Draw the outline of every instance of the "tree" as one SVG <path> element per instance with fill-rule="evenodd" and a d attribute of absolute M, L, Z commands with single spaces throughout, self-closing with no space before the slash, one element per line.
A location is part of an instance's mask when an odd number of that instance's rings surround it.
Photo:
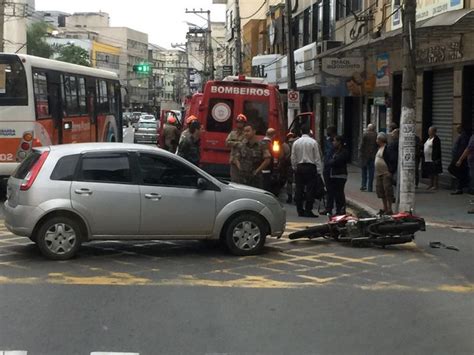
<path fill-rule="evenodd" d="M 46 58 L 50 58 L 54 54 L 54 50 L 52 46 L 46 42 L 45 38 L 47 37 L 48 33 L 48 24 L 44 22 L 37 22 L 30 25 L 27 30 L 27 52 L 28 54 Z"/>
<path fill-rule="evenodd" d="M 80 47 L 73 44 L 69 44 L 65 45 L 57 46 L 57 60 L 85 66 L 91 66 L 89 54 L 86 50 Z"/>

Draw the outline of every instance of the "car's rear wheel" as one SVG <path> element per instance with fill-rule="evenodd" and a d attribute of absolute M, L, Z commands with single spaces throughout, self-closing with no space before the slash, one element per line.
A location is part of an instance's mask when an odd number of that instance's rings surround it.
<path fill-rule="evenodd" d="M 267 234 L 268 234 L 268 228 L 263 219 L 251 214 L 246 213 L 238 216 L 231 220 L 227 225 L 224 236 L 226 245 L 230 252 L 235 255 L 242 256 L 253 255 L 260 254 L 263 250 Z"/>
<path fill-rule="evenodd" d="M 65 216 L 58 216 L 45 220 L 38 230 L 36 238 L 36 242 L 42 254 L 46 257 L 53 260 L 66 260 L 74 257 L 80 247 L 83 235 L 80 224 L 75 220 Z"/>

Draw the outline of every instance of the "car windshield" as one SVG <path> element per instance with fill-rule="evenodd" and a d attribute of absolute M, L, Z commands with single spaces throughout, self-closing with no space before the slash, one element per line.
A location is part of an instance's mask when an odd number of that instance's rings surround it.
<path fill-rule="evenodd" d="M 138 125 L 139 128 L 150 129 L 156 129 L 157 125 L 156 122 L 140 122 Z"/>
<path fill-rule="evenodd" d="M 144 115 L 146 116 L 141 116 L 141 119 L 144 120 L 155 120 L 155 117 L 151 115 Z"/>

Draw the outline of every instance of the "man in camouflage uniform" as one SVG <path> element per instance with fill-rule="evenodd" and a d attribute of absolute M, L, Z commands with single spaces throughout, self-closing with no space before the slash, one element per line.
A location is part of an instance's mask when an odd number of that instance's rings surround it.
<path fill-rule="evenodd" d="M 266 145 L 261 144 L 258 140 L 255 128 L 248 124 L 244 129 L 245 140 L 242 144 L 236 155 L 234 162 L 239 170 L 240 174 L 240 183 L 262 189 L 263 183 L 262 171 L 269 166 L 271 159 L 271 154 Z"/>
<path fill-rule="evenodd" d="M 226 140 L 226 146 L 231 148 L 230 157 L 230 176 L 232 182 L 240 183 L 239 178 L 240 174 L 238 169 L 235 163 L 234 163 L 236 155 L 244 139 L 244 127 L 247 121 L 247 117 L 243 114 L 239 114 L 236 118 L 236 129 L 232 130 L 228 136 Z"/>
<path fill-rule="evenodd" d="M 180 139 L 180 134 L 179 130 L 176 125 L 177 121 L 175 117 L 171 115 L 167 117 L 167 121 L 164 125 L 163 130 L 164 145 L 164 149 L 172 153 L 175 153 Z"/>
<path fill-rule="evenodd" d="M 200 136 L 201 126 L 199 120 L 194 116 L 190 116 L 187 120 L 188 128 L 182 134 L 179 143 L 178 150 L 176 154 L 187 160 L 193 164 L 199 167 L 200 157 Z"/>

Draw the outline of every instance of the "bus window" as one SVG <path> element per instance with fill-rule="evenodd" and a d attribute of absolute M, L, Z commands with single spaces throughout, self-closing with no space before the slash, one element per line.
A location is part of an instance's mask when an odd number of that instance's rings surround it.
<path fill-rule="evenodd" d="M 64 75 L 64 96 L 66 104 L 66 111 L 68 116 L 74 115 L 79 113 L 78 98 L 77 81 L 75 76 Z"/>
<path fill-rule="evenodd" d="M 268 102 L 264 101 L 244 101 L 244 107 L 243 112 L 246 116 L 249 122 L 256 130 L 257 135 L 265 135 L 268 127 L 269 107 Z"/>
<path fill-rule="evenodd" d="M 38 119 L 50 117 L 48 90 L 47 77 L 44 72 L 34 72 L 33 78 L 33 82 L 35 103 L 36 115 Z"/>
<path fill-rule="evenodd" d="M 109 109 L 108 98 L 107 86 L 107 82 L 104 80 L 98 80 L 97 83 L 97 92 L 98 112 L 101 113 L 108 113 Z"/>
<path fill-rule="evenodd" d="M 228 133 L 232 130 L 232 126 L 234 114 L 234 104 L 233 100 L 225 99 L 220 99 L 216 98 L 209 101 L 209 111 L 206 124 L 206 130 L 210 132 Z"/>
<path fill-rule="evenodd" d="M 0 106 L 28 106 L 27 85 L 25 71 L 23 65 L 18 57 L 5 55 L 6 56 L 0 55 Z"/>
<path fill-rule="evenodd" d="M 88 113 L 87 109 L 86 92 L 86 87 L 85 78 L 83 77 L 78 77 L 78 90 L 79 106 L 79 110 L 81 114 L 86 114 Z"/>

